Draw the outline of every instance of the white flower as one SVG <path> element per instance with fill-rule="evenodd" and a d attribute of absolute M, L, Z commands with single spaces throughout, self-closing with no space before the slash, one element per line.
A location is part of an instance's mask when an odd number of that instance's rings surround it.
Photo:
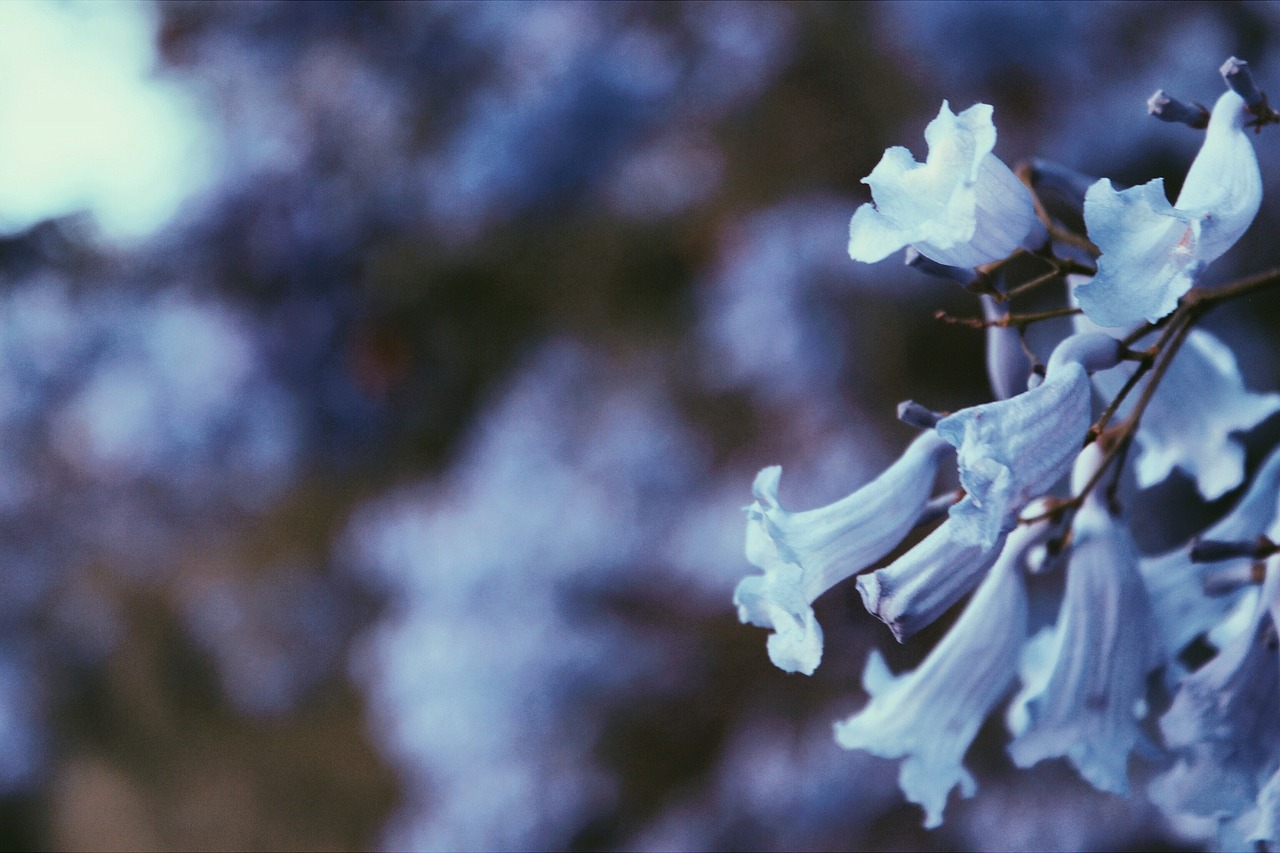
<path fill-rule="evenodd" d="M 830 506 L 803 512 L 790 512 L 781 506 L 776 495 L 782 468 L 775 466 L 761 470 L 753 486 L 757 501 L 747 508 L 746 556 L 750 562 L 764 570 L 764 574 L 747 576 L 738 585 L 733 596 L 742 622 L 776 630 L 767 642 L 770 658 L 781 670 L 811 674 L 822 659 L 822 633 L 811 608 L 812 602 L 829 588 L 871 564 L 895 548 L 918 521 L 930 497 L 940 460 L 951 451 L 949 445 L 931 430 L 920 435 L 894 464 L 870 483 Z"/>
<path fill-rule="evenodd" d="M 1024 687 L 1010 708 L 1009 723 L 1015 738 L 1008 750 L 1017 765 L 1025 768 L 1051 757 L 1066 756 L 1086 780 L 1100 790 L 1121 794 L 1128 792 L 1127 763 L 1130 752 L 1142 738 L 1138 728 L 1138 712 L 1143 706 L 1147 674 L 1157 662 L 1151 648 L 1149 603 L 1137 566 L 1139 553 L 1126 527 L 1109 514 L 1097 492 L 1092 491 L 1076 515 L 1066 588 L 1056 626 L 1035 638 L 1023 663 Z M 1079 492 L 1104 456 L 1095 443 L 1085 450 L 1077 464 L 1073 491 Z"/>
<path fill-rule="evenodd" d="M 1059 343 L 1050 358 L 1044 382 L 1027 392 L 1005 399 L 961 410 L 939 421 L 937 432 L 957 447 L 961 482 L 976 506 L 986 513 L 993 537 L 999 531 L 1010 531 L 1021 508 L 1033 498 L 1045 493 L 1069 468 L 1081 448 L 1090 423 L 1091 391 L 1088 374 L 1115 366 L 1121 351 L 1117 340 L 1100 333 L 1076 334 Z"/>
<path fill-rule="evenodd" d="M 1162 178 L 1119 192 L 1105 179 L 1096 182 L 1086 193 L 1084 212 L 1088 236 L 1101 250 L 1096 277 L 1076 290 L 1080 305 L 1091 320 L 1105 327 L 1122 327 L 1145 320 L 1153 322 L 1173 311 L 1178 299 L 1192 287 L 1196 274 L 1235 244 L 1252 222 L 1261 203 L 1262 185 L 1257 159 L 1244 124 L 1249 115 L 1242 97 L 1228 90 L 1216 102 L 1202 147 L 1191 167 L 1175 205 L 1170 205 L 1165 195 Z"/>
<path fill-rule="evenodd" d="M 938 434 L 957 447 L 958 473 L 968 496 L 951 508 L 947 521 L 887 567 L 859 578 L 858 587 L 868 611 L 886 623 L 900 642 L 929 624 L 971 590 L 1000 554 L 1006 535 L 1015 527 L 1019 513 L 1032 499 L 1047 493 L 1068 470 L 1079 452 L 1090 424 L 1091 387 L 1088 373 L 1115 365 L 1120 350 L 1118 342 L 1105 334 L 1094 333 L 1071 336 L 1058 345 L 1049 360 L 1044 383 L 1012 398 L 963 409 L 941 420 L 936 427 Z"/>
<path fill-rule="evenodd" d="M 1234 435 L 1251 430 L 1280 408 L 1280 393 L 1252 393 L 1245 388 L 1234 354 L 1222 341 L 1203 329 L 1193 329 L 1174 358 L 1149 404 L 1136 435 L 1135 475 L 1139 488 L 1148 488 L 1164 481 L 1176 466 L 1192 477 L 1205 500 L 1214 501 L 1239 486 L 1244 477 L 1244 450 Z M 1137 367 L 1131 361 L 1095 375 L 1092 381 L 1106 400 L 1115 398 Z M 1116 412 L 1120 418 L 1129 415 L 1137 395 L 1130 395 Z M 1098 329 L 1086 318 L 1076 316 L 1077 330 Z M 1154 342 L 1155 333 L 1133 345 L 1138 350 Z"/>
<path fill-rule="evenodd" d="M 857 586 L 867 610 L 887 625 L 899 642 L 903 642 L 922 628 L 930 624 L 964 596 L 982 579 L 1001 553 L 1007 535 L 1003 532 L 990 537 L 984 513 L 976 507 L 971 497 L 967 497 L 952 508 L 946 521 L 924 539 L 887 567 L 859 577 Z"/>
<path fill-rule="evenodd" d="M 925 136 L 929 149 L 925 164 L 919 164 L 905 147 L 887 148 L 878 166 L 862 181 L 871 187 L 874 204 L 864 204 L 854 213 L 850 228 L 849 254 L 855 261 L 877 262 L 910 244 L 927 257 L 945 265 L 971 268 L 1007 257 L 1039 228 L 1030 194 L 1008 167 L 992 153 L 996 138 L 991 106 L 979 103 L 955 116 L 945 100 L 937 117 L 926 127 Z"/>
<path fill-rule="evenodd" d="M 1153 782 L 1150 796 L 1165 812 L 1222 819 L 1248 815 L 1259 807 L 1274 809 L 1274 790 L 1270 785 L 1280 761 L 1280 669 L 1276 649 L 1276 595 L 1280 588 L 1280 560 L 1273 557 L 1269 562 L 1266 582 L 1249 626 L 1209 662 L 1183 681 L 1170 707 L 1159 722 L 1167 746 L 1179 755 L 1176 765 Z M 1269 834 L 1273 827 L 1264 819 L 1256 829 Z"/>
<path fill-rule="evenodd" d="M 963 758 L 981 724 L 1009 688 L 1026 634 L 1028 603 L 1024 580 L 1024 560 L 1030 548 L 1042 541 L 1048 524 L 1022 526 L 1009 537 L 1006 548 L 950 631 L 916 670 L 894 677 L 877 651 L 870 653 L 862 683 L 872 699 L 863 710 L 835 726 L 836 741 L 844 748 L 863 750 L 884 758 L 903 758 L 898 780 L 906 798 L 925 807 L 927 829 L 940 825 L 949 791 L 958 785 L 963 796 L 972 796 L 976 788 L 972 775 L 963 767 Z"/>

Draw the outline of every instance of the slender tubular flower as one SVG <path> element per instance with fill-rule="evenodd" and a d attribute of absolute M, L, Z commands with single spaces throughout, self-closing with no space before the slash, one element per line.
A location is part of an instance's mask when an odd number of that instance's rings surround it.
<path fill-rule="evenodd" d="M 1129 753 L 1141 739 L 1137 713 L 1146 689 L 1146 676 L 1156 662 L 1151 649 L 1149 604 L 1138 568 L 1138 552 L 1126 527 L 1109 513 L 1097 491 L 1089 493 L 1075 518 L 1073 543 L 1068 565 L 1067 585 L 1056 627 L 1037 638 L 1023 662 L 1023 689 L 1010 708 L 1009 723 L 1015 737 L 1008 750 L 1017 765 L 1025 768 L 1051 757 L 1066 756 L 1086 780 L 1100 790 L 1121 794 L 1128 793 L 1127 764 Z M 1078 494 L 1100 464 L 1103 454 L 1095 443 L 1082 453 L 1073 477 L 1073 490 Z"/>
<path fill-rule="evenodd" d="M 945 100 L 937 117 L 926 127 L 925 136 L 929 149 L 925 164 L 918 163 L 908 149 L 897 146 L 887 149 L 877 167 L 862 181 L 871 187 L 874 203 L 861 205 L 851 220 L 849 254 L 855 261 L 876 262 L 909 245 L 936 262 L 950 266 L 971 268 L 1007 257 L 1030 237 L 1043 233 L 1029 193 L 1009 168 L 992 153 L 996 139 L 991 106 L 979 103 L 955 116 Z"/>
<path fill-rule="evenodd" d="M 1186 546 L 1166 554 L 1141 560 L 1140 569 L 1147 587 L 1154 617 L 1154 626 L 1166 658 L 1172 659 L 1196 637 L 1207 632 L 1225 618 L 1240 600 L 1243 590 L 1217 595 L 1206 595 L 1203 583 L 1207 571 L 1241 568 L 1252 562 L 1246 557 L 1209 564 L 1193 562 Z M 1276 521 L 1280 496 L 1280 448 L 1273 451 L 1256 473 L 1248 489 L 1235 507 L 1202 534 L 1202 540 L 1243 541 L 1257 539 Z"/>
<path fill-rule="evenodd" d="M 922 628 L 933 622 L 975 586 L 996 561 L 1005 543 L 1006 533 L 990 537 L 985 514 L 967 497 L 952 508 L 946 521 L 887 568 L 859 577 L 857 586 L 867 610 L 885 623 L 899 642 L 903 642 Z"/>
<path fill-rule="evenodd" d="M 1175 205 L 1170 205 L 1165 195 L 1162 178 L 1119 192 L 1104 178 L 1091 187 L 1086 195 L 1084 212 L 1089 237 L 1101 250 L 1096 277 L 1076 290 L 1080 305 L 1091 320 L 1105 327 L 1123 327 L 1145 320 L 1153 322 L 1173 311 L 1178 299 L 1190 289 L 1200 271 L 1234 245 L 1252 223 L 1261 203 L 1262 184 L 1256 154 L 1244 126 L 1250 116 L 1243 98 L 1229 90 L 1216 101 L 1202 148 L 1194 160 Z"/>
<path fill-rule="evenodd" d="M 918 436 L 899 459 L 875 480 L 827 507 L 796 513 L 784 509 L 776 497 L 782 469 L 776 466 L 762 470 L 753 485 L 756 502 L 747 508 L 746 559 L 763 570 L 765 574 L 748 576 L 739 583 L 733 597 L 741 621 L 776 631 L 768 640 L 769 658 L 782 670 L 812 674 L 822 658 L 822 633 L 810 605 L 824 591 L 878 560 L 894 548 L 917 523 L 929 500 L 940 461 L 950 454 L 950 446 L 931 429 Z"/>
<path fill-rule="evenodd" d="M 1121 350 L 1117 341 L 1104 334 L 1075 335 L 1060 343 L 1049 359 L 1044 383 L 1013 398 L 964 409 L 939 421 L 936 432 L 958 448 L 959 474 L 968 496 L 951 508 L 948 519 L 920 543 L 885 568 L 858 578 L 858 588 L 868 610 L 888 625 L 900 643 L 936 619 L 973 588 L 999 555 L 1006 535 L 1015 527 L 1019 512 L 1034 498 L 1044 494 L 1068 471 L 1081 446 L 1090 423 L 1091 390 L 1089 372 L 1114 366 Z"/>
<path fill-rule="evenodd" d="M 959 785 L 962 796 L 973 796 L 977 784 L 961 762 L 979 727 L 1010 686 L 1026 634 L 1028 603 L 1024 580 L 1025 558 L 1032 547 L 1042 542 L 1050 526 L 1043 522 L 1022 527 L 1009 536 L 1006 547 L 952 629 L 916 670 L 893 677 L 877 650 L 870 653 L 862 683 L 872 699 L 863 710 L 835 726 L 836 741 L 846 749 L 861 749 L 883 758 L 903 758 L 899 776 L 900 787 L 908 799 L 924 807 L 926 828 L 940 826 L 949 791 Z"/>
<path fill-rule="evenodd" d="M 1090 423 L 1091 391 L 1088 374 L 1115 366 L 1122 350 L 1115 339 L 1100 333 L 1072 335 L 1056 347 L 1047 365 L 1045 381 L 1035 388 L 1010 398 L 961 410 L 937 423 L 938 433 L 957 447 L 961 482 L 975 504 L 986 515 L 990 537 L 1011 529 L 1021 508 L 1033 498 L 1045 493 L 1066 473 L 1082 445 Z"/>
<path fill-rule="evenodd" d="M 1193 477 L 1203 498 L 1213 501 L 1240 485 L 1244 477 L 1244 451 L 1234 435 L 1251 429 L 1280 408 L 1280 393 L 1251 393 L 1244 386 L 1235 357 L 1227 346 L 1206 330 L 1192 329 L 1152 397 L 1136 436 L 1135 473 L 1138 485 L 1145 489 L 1164 481 L 1176 467 Z M 1095 374 L 1094 384 L 1107 399 L 1114 398 L 1134 370 L 1133 363 L 1125 363 L 1112 370 Z M 1123 416 L 1131 410 L 1132 397 L 1118 411 Z"/>
<path fill-rule="evenodd" d="M 1280 557 L 1268 561 L 1266 581 L 1249 626 L 1213 659 L 1185 679 L 1159 724 L 1167 746 L 1179 754 L 1176 765 L 1153 782 L 1150 792 L 1153 801 L 1167 812 L 1218 818 L 1250 814 L 1261 801 L 1268 802 L 1270 781 L 1280 764 L 1280 669 L 1276 648 L 1277 591 L 1280 586 Z"/>

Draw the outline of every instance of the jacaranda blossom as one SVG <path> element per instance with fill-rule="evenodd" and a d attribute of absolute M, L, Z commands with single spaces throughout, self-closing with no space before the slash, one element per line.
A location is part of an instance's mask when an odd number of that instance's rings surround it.
<path fill-rule="evenodd" d="M 1192 477 L 1205 500 L 1216 500 L 1238 486 L 1244 478 L 1245 452 L 1239 441 L 1240 434 L 1252 429 L 1280 408 L 1280 393 L 1254 393 L 1245 388 L 1234 354 L 1221 340 L 1203 329 L 1194 329 L 1188 335 L 1151 399 L 1136 436 L 1135 477 L 1141 489 L 1162 483 L 1176 467 Z M 1095 387 L 1108 399 L 1115 398 L 1136 367 L 1130 361 L 1094 376 Z M 1131 395 L 1118 410 L 1119 417 L 1129 414 L 1135 398 Z M 1154 334 L 1134 344 L 1138 350 L 1154 342 Z M 1077 320 L 1077 330 L 1093 326 L 1086 320 Z"/>
<path fill-rule="evenodd" d="M 1127 760 L 1130 752 L 1141 739 L 1139 719 L 1145 712 L 1146 676 L 1155 664 L 1146 591 L 1138 571 L 1138 551 L 1125 525 L 1107 511 L 1104 497 L 1091 490 L 1075 517 L 1066 589 L 1055 628 L 1038 637 L 1022 669 L 1024 687 L 1010 708 L 1009 721 L 1015 737 L 1008 750 L 1018 767 L 1029 767 L 1047 758 L 1066 757 L 1095 788 L 1119 794 L 1128 793 Z M 1080 493 L 1104 455 L 1095 443 L 1082 452 L 1073 475 L 1073 492 Z"/>
<path fill-rule="evenodd" d="M 767 641 L 771 661 L 785 671 L 812 674 L 822 659 L 822 633 L 810 605 L 824 591 L 883 557 L 898 544 L 917 523 L 931 494 L 940 459 L 951 454 L 949 445 L 930 429 L 914 440 L 902 457 L 872 482 L 827 507 L 796 513 L 784 509 L 776 496 L 782 468 L 775 466 L 762 470 L 753 485 L 756 502 L 747 508 L 746 556 L 751 563 L 764 570 L 764 574 L 748 576 L 739 583 L 733 597 L 741 621 L 776 631 Z"/>
<path fill-rule="evenodd" d="M 908 799 L 925 807 L 925 827 L 940 826 L 949 791 L 958 785 L 963 796 L 972 796 L 977 786 L 963 764 L 963 758 L 984 719 L 1009 689 L 1026 635 L 1028 605 L 1024 577 L 1026 557 L 1031 548 L 1043 541 L 1047 523 L 1023 526 L 1009 536 L 1004 550 L 952 629 L 916 670 L 894 677 L 877 650 L 870 653 L 862 683 L 872 699 L 863 710 L 835 726 L 836 741 L 846 749 L 860 749 L 885 758 L 903 758 L 898 784 Z"/>
<path fill-rule="evenodd" d="M 1076 290 L 1078 301 L 1089 318 L 1103 327 L 1125 327 L 1145 320 L 1153 322 L 1173 311 L 1178 299 L 1191 288 L 1199 272 L 1235 244 L 1251 224 L 1261 204 L 1262 183 L 1256 155 L 1244 125 L 1249 117 L 1244 99 L 1229 90 L 1216 101 L 1202 147 L 1191 167 L 1175 205 L 1168 204 L 1162 179 L 1117 192 L 1106 178 L 1089 188 L 1083 210 L 1089 237 L 1101 249 L 1096 277 Z"/>
<path fill-rule="evenodd" d="M 1041 385 L 1008 399 L 963 409 L 937 422 L 937 433 L 956 447 L 960 478 L 968 496 L 951 508 L 948 519 L 927 537 L 888 566 L 858 579 L 858 588 L 869 611 L 887 624 L 900 642 L 933 621 L 973 588 L 1002 551 L 1004 537 L 1015 527 L 1020 511 L 1033 499 L 1045 494 L 1066 474 L 1082 446 L 1090 423 L 1091 388 L 1088 373 L 1113 367 L 1120 354 L 1119 342 L 1106 335 L 1095 333 L 1069 336 L 1052 353 Z"/>
<path fill-rule="evenodd" d="M 1153 610 L 1156 634 L 1167 658 L 1172 659 L 1196 637 L 1207 632 L 1228 616 L 1246 589 L 1212 595 L 1206 593 L 1203 582 L 1208 572 L 1247 566 L 1253 560 L 1245 557 L 1209 564 L 1192 561 L 1188 549 L 1184 546 L 1159 556 L 1144 559 L 1139 563 Z M 1275 449 L 1254 475 L 1247 491 L 1231 511 L 1201 534 L 1201 539 L 1224 541 L 1250 541 L 1265 533 L 1275 522 L 1280 512 L 1280 452 Z"/>
<path fill-rule="evenodd" d="M 925 136 L 929 149 L 925 164 L 918 163 L 908 149 L 898 146 L 887 149 L 880 162 L 863 181 L 871 187 L 874 204 L 864 204 L 854 213 L 850 228 L 849 254 L 855 261 L 877 262 L 910 244 L 926 257 L 948 266 L 971 268 L 1007 257 L 1032 234 L 1041 232 L 1030 194 L 1009 168 L 992 153 L 996 139 L 991 106 L 979 103 L 955 116 L 945 100 L 937 117 L 926 127 Z"/>
<path fill-rule="evenodd" d="M 1276 594 L 1280 589 L 1280 557 L 1269 560 L 1266 582 L 1249 626 L 1214 658 L 1183 680 L 1170 708 L 1159 721 L 1166 745 L 1179 756 L 1175 766 L 1152 782 L 1151 798 L 1166 812 L 1221 819 L 1237 817 L 1255 819 L 1260 799 L 1272 808 L 1270 782 L 1280 764 L 1280 661 L 1277 655 Z M 1239 826 L 1246 836 L 1260 827 Z"/>

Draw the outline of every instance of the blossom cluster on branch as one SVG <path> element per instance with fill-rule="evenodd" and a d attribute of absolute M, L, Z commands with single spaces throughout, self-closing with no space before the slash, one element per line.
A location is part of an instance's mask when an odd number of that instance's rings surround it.
<path fill-rule="evenodd" d="M 1204 130 L 1204 140 L 1172 205 L 1160 179 L 1125 189 L 1037 160 L 1010 169 L 996 155 L 992 106 L 977 104 L 956 115 L 946 102 L 924 132 L 929 152 L 922 164 L 906 148 L 892 147 L 866 179 L 874 198 L 851 217 L 849 252 L 853 260 L 874 263 L 904 249 L 911 266 L 964 285 L 982 300 L 981 318 L 941 318 L 985 330 L 993 401 L 947 414 L 904 402 L 898 416 L 921 432 L 897 461 L 875 479 L 830 506 L 804 511 L 786 510 L 778 498 L 781 467 L 761 470 L 747 514 L 746 556 L 762 572 L 743 578 L 733 596 L 741 621 L 772 630 L 767 653 L 782 670 L 812 674 L 821 662 L 824 638 L 811 605 L 826 591 L 852 576 L 867 608 L 903 642 L 967 599 L 961 614 L 916 670 L 894 675 L 875 651 L 864 668 L 865 707 L 834 727 L 838 744 L 900 761 L 900 785 L 906 797 L 924 808 L 926 827 L 939 826 L 952 788 L 971 796 L 977 784 L 962 760 L 983 721 L 1004 704 L 1009 756 L 1020 768 L 1062 757 L 1098 790 L 1127 795 L 1132 754 L 1156 762 L 1149 796 L 1172 819 L 1213 828 L 1222 846 L 1280 845 L 1280 655 L 1280 447 L 1250 473 L 1240 439 L 1280 409 L 1280 395 L 1246 389 L 1230 347 L 1197 324 L 1217 304 L 1280 284 L 1280 269 L 1212 288 L 1200 282 L 1205 268 L 1232 248 L 1250 226 L 1262 202 L 1262 180 L 1251 134 L 1280 121 L 1240 60 L 1232 58 L 1220 69 L 1227 88 L 1210 110 L 1157 92 L 1148 103 L 1153 116 Z M 1208 502 L 1236 495 L 1233 509 L 1206 530 L 1185 530 L 1181 547 L 1154 556 L 1140 552 L 1132 532 L 1132 508 L 1119 500 L 1122 481 L 1148 490 L 1178 469 Z M 1086 233 L 1078 233 L 1045 207 L 1045 194 L 1073 186 Z M 1041 626 L 1028 607 L 1031 588 L 1056 590 L 1057 617 Z M 1024 332 L 1042 322 L 1058 334 L 1043 363 Z M 961 489 L 934 494 L 939 473 L 954 464 Z M 1035 312 L 1014 310 L 1031 293 L 1040 301 Z M 1037 582 L 1053 573 L 1066 574 L 1056 586 Z M 1192 644 L 1207 661 L 1193 668 Z"/>

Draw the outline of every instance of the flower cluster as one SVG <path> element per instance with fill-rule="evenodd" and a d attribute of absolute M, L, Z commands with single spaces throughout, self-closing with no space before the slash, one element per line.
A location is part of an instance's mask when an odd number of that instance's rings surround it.
<path fill-rule="evenodd" d="M 866 180 L 875 200 L 854 212 L 848 245 L 851 258 L 874 263 L 905 247 L 909 264 L 965 285 L 983 299 L 981 318 L 944 318 L 986 330 L 994 401 L 942 415 L 911 402 L 900 408 L 901 419 L 922 431 L 891 467 L 834 505 L 800 512 L 783 509 L 778 497 L 781 468 L 770 467 L 755 482 L 755 501 L 747 510 L 747 559 L 764 572 L 743 578 L 733 596 L 742 621 L 773 630 L 767 650 L 780 669 L 811 674 L 821 662 L 822 634 L 811 606 L 826 590 L 853 576 L 868 611 L 886 624 L 900 643 L 966 600 L 960 616 L 915 671 L 894 675 L 874 651 L 862 676 L 869 703 L 834 728 L 839 745 L 901 760 L 900 785 L 907 798 L 923 807 L 927 827 L 941 824 L 949 792 L 972 795 L 977 784 L 962 760 L 983 721 L 1004 703 L 1009 756 L 1019 768 L 1065 758 L 1083 779 L 1105 793 L 1128 794 L 1130 759 L 1135 753 L 1155 762 L 1149 797 L 1181 826 L 1197 820 L 1217 831 L 1222 844 L 1280 844 L 1280 447 L 1252 472 L 1239 438 L 1280 409 L 1280 394 L 1250 392 L 1228 345 L 1195 324 L 1212 306 L 1280 283 L 1280 270 L 1211 289 L 1200 280 L 1204 269 L 1238 242 L 1261 203 L 1262 182 L 1250 132 L 1280 120 L 1234 57 L 1221 70 L 1227 88 L 1210 111 L 1180 103 L 1159 91 L 1148 103 L 1156 117 L 1204 130 L 1204 141 L 1171 205 L 1161 180 L 1119 190 L 1104 178 L 1080 189 L 1080 209 L 1087 234 L 1073 232 L 1038 196 L 1065 182 L 1082 182 L 1062 168 L 1034 160 L 1014 172 L 993 154 L 996 140 L 992 106 L 977 104 L 956 115 L 946 103 L 925 131 L 928 154 L 923 165 L 902 147 L 890 148 Z M 1193 481 L 1206 504 L 1234 496 L 1232 509 L 1206 528 L 1179 531 L 1184 544 L 1163 554 L 1143 554 L 1135 543 L 1131 508 L 1140 492 L 1165 482 L 1176 469 Z M 1033 617 L 1027 586 L 1035 576 L 1059 573 L 1057 617 Z M 1029 291 L 1059 286 L 1060 308 L 1015 312 L 1014 303 Z M 1023 334 L 1031 323 L 1046 323 L 1057 338 L 1043 361 Z M 934 495 L 940 469 L 955 464 L 961 490 Z M 1158 506 L 1159 495 L 1141 494 L 1143 507 Z"/>

